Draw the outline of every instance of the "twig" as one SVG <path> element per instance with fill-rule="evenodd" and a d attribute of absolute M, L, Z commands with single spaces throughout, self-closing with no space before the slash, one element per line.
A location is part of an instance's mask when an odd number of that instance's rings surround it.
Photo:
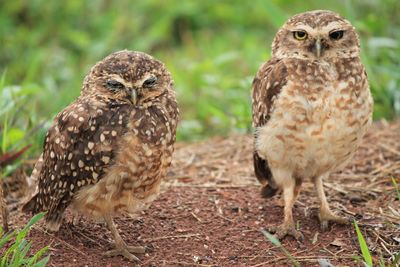
<path fill-rule="evenodd" d="M 81 251 L 76 249 L 75 247 L 61 239 L 41 229 L 40 227 L 33 226 L 31 226 L 35 229 L 55 239 L 61 243 L 67 246 L 67 247 L 80 254 L 86 256 L 86 254 Z"/>
<path fill-rule="evenodd" d="M 194 212 L 189 213 L 198 221 L 201 223 L 203 221 L 197 216 L 196 216 Z"/>
<path fill-rule="evenodd" d="M 168 236 L 164 236 L 151 238 L 141 239 L 146 242 L 149 241 L 155 241 L 164 239 L 179 238 L 186 238 L 196 236 L 200 236 L 200 234 L 186 234 L 182 235 L 178 235 Z"/>

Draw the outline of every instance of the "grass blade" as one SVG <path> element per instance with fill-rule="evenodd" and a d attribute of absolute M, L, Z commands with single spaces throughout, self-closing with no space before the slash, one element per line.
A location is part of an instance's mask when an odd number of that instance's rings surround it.
<path fill-rule="evenodd" d="M 299 267 L 300 267 L 300 263 L 296 260 L 294 256 L 293 257 L 287 249 L 286 251 L 286 249 L 277 238 L 264 229 L 261 229 L 261 231 L 266 238 L 274 245 L 280 249 L 288 258 L 293 264 L 294 266 Z"/>
<path fill-rule="evenodd" d="M 372 267 L 372 259 L 369 249 L 361 232 L 356 221 L 354 219 L 354 224 L 356 231 L 362 255 L 367 266 Z"/>

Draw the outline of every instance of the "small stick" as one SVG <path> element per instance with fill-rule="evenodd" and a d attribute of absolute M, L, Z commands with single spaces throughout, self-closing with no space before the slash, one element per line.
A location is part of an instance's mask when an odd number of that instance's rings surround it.
<path fill-rule="evenodd" d="M 200 236 L 200 234 L 186 234 L 182 235 L 168 236 L 166 236 L 151 238 L 141 239 L 145 242 L 150 241 L 155 241 L 164 239 L 177 238 L 186 238 L 196 236 Z"/>
<path fill-rule="evenodd" d="M 3 227 L 4 233 L 7 233 L 9 231 L 8 222 L 8 211 L 6 203 L 4 196 L 3 185 L 2 177 L 0 177 L 0 206 L 2 218 Z"/>
<path fill-rule="evenodd" d="M 199 217 L 194 214 L 194 212 L 191 212 L 191 214 L 195 219 L 201 223 L 202 221 Z"/>
<path fill-rule="evenodd" d="M 64 245 L 65 245 L 74 251 L 77 252 L 82 255 L 86 256 L 86 254 L 79 250 L 75 248 L 75 247 L 59 238 L 54 235 L 51 234 L 45 231 L 38 227 L 33 226 L 33 228 L 41 232 L 46 234 L 51 237 L 56 239 L 58 241 Z"/>

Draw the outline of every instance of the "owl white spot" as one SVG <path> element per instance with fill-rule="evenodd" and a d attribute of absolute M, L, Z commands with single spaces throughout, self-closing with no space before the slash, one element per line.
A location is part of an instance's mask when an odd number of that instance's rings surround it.
<path fill-rule="evenodd" d="M 96 179 L 98 178 L 98 174 L 95 172 L 93 172 L 92 175 L 93 179 L 97 180 Z"/>
<path fill-rule="evenodd" d="M 79 168 L 83 168 L 84 166 L 84 162 L 81 160 L 79 160 L 78 163 Z"/>
<path fill-rule="evenodd" d="M 79 117 L 78 121 L 79 120 L 81 122 L 85 121 L 84 120 L 84 118 L 83 117 Z"/>
<path fill-rule="evenodd" d="M 70 190 L 73 190 L 74 189 L 74 185 L 72 183 L 70 186 Z"/>
<path fill-rule="evenodd" d="M 63 184 L 63 182 L 61 181 L 59 181 L 58 186 L 59 187 L 61 188 Z"/>
<path fill-rule="evenodd" d="M 84 154 L 89 154 L 89 149 L 87 148 L 84 149 Z"/>
<path fill-rule="evenodd" d="M 75 127 L 71 126 L 66 129 L 71 132 L 75 129 L 73 128 Z"/>
<path fill-rule="evenodd" d="M 152 154 L 152 150 L 148 149 L 149 150 L 145 150 L 145 155 L 147 156 L 151 156 Z"/>
<path fill-rule="evenodd" d="M 104 156 L 100 159 L 106 164 L 108 164 L 110 160 L 110 157 L 106 156 Z"/>
<path fill-rule="evenodd" d="M 100 136 L 100 141 L 103 142 L 105 141 L 105 135 L 102 133 Z"/>
<path fill-rule="evenodd" d="M 111 133 L 112 136 L 116 136 L 117 134 L 117 132 L 113 130 Z"/>
<path fill-rule="evenodd" d="M 75 177 L 77 176 L 77 172 L 75 170 L 73 173 L 74 178 Z"/>
<path fill-rule="evenodd" d="M 55 176 L 53 175 L 51 175 L 51 180 L 54 180 L 55 178 Z"/>
<path fill-rule="evenodd" d="M 96 128 L 93 126 L 91 126 L 90 130 L 93 131 L 95 131 Z"/>
<path fill-rule="evenodd" d="M 50 157 L 52 158 L 56 157 L 55 156 L 54 152 L 52 151 L 51 150 Z"/>
<path fill-rule="evenodd" d="M 78 115 L 76 113 L 74 113 L 72 114 L 73 118 L 76 118 L 74 119 L 78 118 Z"/>
<path fill-rule="evenodd" d="M 89 142 L 88 144 L 88 148 L 91 150 L 92 148 L 93 150 L 94 144 L 93 142 Z"/>
<path fill-rule="evenodd" d="M 55 143 L 58 144 L 60 143 L 60 138 L 56 138 Z"/>

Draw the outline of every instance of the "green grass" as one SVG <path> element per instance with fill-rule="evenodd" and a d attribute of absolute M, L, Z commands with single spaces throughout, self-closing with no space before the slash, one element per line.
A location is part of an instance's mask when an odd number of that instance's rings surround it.
<path fill-rule="evenodd" d="M 269 58 L 271 42 L 275 33 L 287 18 L 297 13 L 314 9 L 329 9 L 340 13 L 354 24 L 360 35 L 362 43 L 362 57 L 368 71 L 371 88 L 375 101 L 374 119 L 384 118 L 393 119 L 400 111 L 400 77 L 398 56 L 400 52 L 400 18 L 397 13 L 400 8 L 400 1 L 394 0 L 377 1 L 313 0 L 307 2 L 278 0 L 268 1 L 259 0 L 251 1 L 228 0 L 216 1 L 209 0 L 199 1 L 158 0 L 138 1 L 77 1 L 16 0 L 3 2 L 0 11 L 0 76 L 0 140 L 1 152 L 20 148 L 27 144 L 33 145 L 26 157 L 37 155 L 41 149 L 43 137 L 55 114 L 78 96 L 83 78 L 93 64 L 111 52 L 125 48 L 147 52 L 162 60 L 173 74 L 182 116 L 178 131 L 178 140 L 196 140 L 215 135 L 224 135 L 234 132 L 251 132 L 250 88 L 252 80 L 260 64 Z"/>
<path fill-rule="evenodd" d="M 300 267 L 300 264 L 293 255 L 291 255 L 289 251 L 285 248 L 277 238 L 264 229 L 261 230 L 261 231 L 264 236 L 275 246 L 281 250 L 290 261 L 293 265 L 293 266 Z"/>
<path fill-rule="evenodd" d="M 3 236 L 3 232 L 0 226 L 0 250 L 3 250 L 2 254 L 0 257 L 0 267 L 6 267 L 10 266 L 15 267 L 21 266 L 32 267 L 41 267 L 46 265 L 49 260 L 49 256 L 44 256 L 49 247 L 47 246 L 41 249 L 32 255 L 31 249 L 32 243 L 26 240 L 26 236 L 30 230 L 33 224 L 34 224 L 44 216 L 44 213 L 40 213 L 31 218 L 31 219 L 25 227 L 21 230 L 15 230 Z M 2 248 L 9 243 L 11 243 L 7 249 Z"/>
<path fill-rule="evenodd" d="M 364 238 L 360 230 L 356 221 L 354 219 L 354 224 L 357 236 L 359 243 L 360 248 L 362 253 L 362 256 L 366 265 L 366 266 L 371 267 L 373 266 L 372 258 L 368 247 Z"/>

